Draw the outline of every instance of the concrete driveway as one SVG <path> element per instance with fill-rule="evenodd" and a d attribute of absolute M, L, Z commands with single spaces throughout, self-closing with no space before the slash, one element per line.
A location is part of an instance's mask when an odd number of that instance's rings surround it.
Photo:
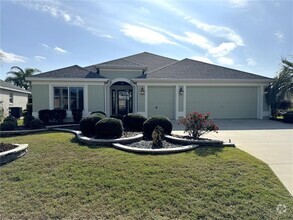
<path fill-rule="evenodd" d="M 218 133 L 211 132 L 211 133 L 204 135 L 204 137 L 221 140 L 228 143 L 230 141 L 236 145 L 236 147 L 250 154 L 268 164 L 273 171 L 278 177 L 291 194 L 293 197 L 293 125 L 270 120 L 257 120 L 250 119 L 246 120 L 214 120 L 220 129 Z M 182 128 L 174 123 L 174 129 L 176 133 L 182 133 Z"/>

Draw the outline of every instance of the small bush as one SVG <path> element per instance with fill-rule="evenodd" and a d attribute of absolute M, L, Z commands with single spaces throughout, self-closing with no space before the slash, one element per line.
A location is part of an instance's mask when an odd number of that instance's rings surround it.
<path fill-rule="evenodd" d="M 41 129 L 43 126 L 43 124 L 41 120 L 37 119 L 32 119 L 34 120 L 30 121 L 29 126 L 29 128 L 34 129 Z"/>
<path fill-rule="evenodd" d="M 72 113 L 73 119 L 75 123 L 79 123 L 82 118 L 83 110 L 81 109 L 72 109 Z"/>
<path fill-rule="evenodd" d="M 97 122 L 95 126 L 96 132 L 95 138 L 106 139 L 114 138 L 118 138 L 122 136 L 123 129 L 122 125 L 122 121 L 118 119 L 112 118 L 105 118 Z"/>
<path fill-rule="evenodd" d="M 123 115 L 117 114 L 113 114 L 109 117 L 112 118 L 118 119 L 122 121 L 123 121 Z"/>
<path fill-rule="evenodd" d="M 18 125 L 18 123 L 16 118 L 12 116 L 9 116 L 5 118 L 3 122 L 12 122 L 16 128 Z"/>
<path fill-rule="evenodd" d="M 106 113 L 105 113 L 102 111 L 94 111 L 90 113 L 92 114 L 90 115 L 98 113 L 104 115 L 106 117 L 107 117 Z"/>
<path fill-rule="evenodd" d="M 130 130 L 135 131 L 142 131 L 143 129 L 143 124 L 147 119 L 147 118 L 139 114 L 133 113 L 129 113 L 123 117 L 123 121 L 124 127 Z"/>
<path fill-rule="evenodd" d="M 186 116 L 179 120 L 179 124 L 180 124 L 184 125 L 185 129 L 185 133 L 186 132 L 192 137 L 195 139 L 197 139 L 202 135 L 211 131 L 218 131 L 218 127 L 215 124 L 210 118 L 210 114 L 208 113 L 202 114 L 197 112 L 193 112 L 186 115 Z"/>
<path fill-rule="evenodd" d="M 26 127 L 29 127 L 31 121 L 35 119 L 34 116 L 27 114 L 26 114 L 23 119 L 23 122 Z"/>
<path fill-rule="evenodd" d="M 285 113 L 284 116 L 284 122 L 289 123 L 293 123 L 293 111 L 289 111 Z"/>
<path fill-rule="evenodd" d="M 15 130 L 16 128 L 15 123 L 14 123 L 11 121 L 7 121 L 3 122 L 0 126 L 0 130 L 3 131 L 8 131 Z"/>
<path fill-rule="evenodd" d="M 95 134 L 95 124 L 105 117 L 104 115 L 97 113 L 99 114 L 94 114 L 90 116 L 84 118 L 80 120 L 80 129 L 83 135 L 89 137 L 93 137 Z"/>
<path fill-rule="evenodd" d="M 38 116 L 41 121 L 45 124 L 48 124 L 50 119 L 52 119 L 52 117 L 51 110 L 47 109 L 43 109 L 45 110 L 41 110 L 38 112 Z"/>
<path fill-rule="evenodd" d="M 65 118 L 66 118 L 66 114 L 67 114 L 65 109 L 54 109 L 52 110 L 51 111 L 51 115 L 52 119 L 53 119 L 59 122 L 60 123 L 62 123 Z"/>
<path fill-rule="evenodd" d="M 159 126 L 163 128 L 164 132 L 164 134 L 166 134 L 170 135 L 172 131 L 172 124 L 170 120 L 166 117 L 165 116 L 161 116 L 157 115 L 159 116 L 153 116 L 146 120 L 143 125 L 143 131 L 144 137 L 148 139 L 152 138 L 152 133 L 156 126 Z"/>

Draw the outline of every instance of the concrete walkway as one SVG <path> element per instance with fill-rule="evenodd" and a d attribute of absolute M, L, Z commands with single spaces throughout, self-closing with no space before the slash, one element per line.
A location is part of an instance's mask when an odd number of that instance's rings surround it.
<path fill-rule="evenodd" d="M 293 125 L 270 120 L 214 120 L 220 129 L 218 133 L 212 132 L 203 136 L 208 138 L 221 140 L 225 142 L 229 142 L 229 140 L 236 145 L 236 147 L 250 154 L 268 164 L 273 171 L 278 177 L 291 194 L 293 197 Z M 174 120 L 174 132 L 183 134 L 183 127 L 179 126 Z"/>

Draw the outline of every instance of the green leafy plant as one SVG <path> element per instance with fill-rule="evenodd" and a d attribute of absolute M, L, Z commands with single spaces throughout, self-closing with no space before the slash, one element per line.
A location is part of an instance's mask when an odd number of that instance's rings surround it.
<path fill-rule="evenodd" d="M 26 127 L 29 127 L 31 121 L 35 119 L 35 117 L 31 115 L 27 114 L 26 114 L 23 119 L 23 122 Z"/>
<path fill-rule="evenodd" d="M 31 129 L 41 129 L 43 126 L 43 124 L 41 120 L 37 119 L 32 119 L 34 120 L 30 121 L 29 126 Z"/>
<path fill-rule="evenodd" d="M 122 136 L 123 129 L 122 122 L 121 120 L 113 118 L 105 118 L 96 123 L 95 128 L 96 132 L 95 134 L 95 138 L 101 138 L 105 139 L 114 138 L 118 138 Z"/>
<path fill-rule="evenodd" d="M 9 116 L 5 118 L 3 122 L 12 122 L 16 128 L 18 125 L 18 123 L 16 118 L 12 116 Z"/>
<path fill-rule="evenodd" d="M 15 130 L 16 126 L 14 125 L 16 124 L 11 121 L 3 121 L 5 122 L 1 123 L 0 128 L 1 131 L 8 131 Z"/>
<path fill-rule="evenodd" d="M 123 117 L 123 121 L 124 127 L 130 130 L 135 131 L 142 131 L 143 129 L 143 123 L 148 119 L 140 114 L 134 113 L 129 113 Z"/>
<path fill-rule="evenodd" d="M 40 110 L 38 113 L 38 116 L 41 121 L 45 124 L 48 124 L 50 119 L 52 119 L 52 117 L 51 110 L 47 109 L 42 109 L 44 110 Z"/>
<path fill-rule="evenodd" d="M 99 113 L 96 113 L 89 116 L 82 119 L 81 118 L 80 125 L 80 129 L 83 135 L 89 137 L 93 137 L 95 134 L 95 127 L 96 123 L 100 121 L 102 119 L 106 117 L 104 115 Z"/>
<path fill-rule="evenodd" d="M 74 122 L 79 123 L 82 118 L 83 110 L 81 109 L 72 109 L 72 115 Z"/>
<path fill-rule="evenodd" d="M 216 125 L 210 117 L 210 113 L 208 113 L 202 114 L 197 112 L 193 112 L 186 115 L 187 116 L 182 118 L 177 122 L 180 124 L 184 126 L 185 127 L 184 131 L 188 133 L 189 135 L 195 139 L 197 139 L 202 135 L 209 132 L 213 131 L 217 132 L 219 128 Z"/>
<path fill-rule="evenodd" d="M 150 139 L 152 138 L 152 133 L 156 126 L 159 126 L 163 128 L 164 134 L 166 134 L 170 135 L 172 131 L 172 124 L 170 120 L 167 117 L 158 115 L 157 116 L 153 116 L 146 120 L 143 125 L 143 133 L 145 138 Z"/>

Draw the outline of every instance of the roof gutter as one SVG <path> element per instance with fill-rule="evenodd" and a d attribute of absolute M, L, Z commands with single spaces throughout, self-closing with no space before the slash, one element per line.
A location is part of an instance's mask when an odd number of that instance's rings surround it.
<path fill-rule="evenodd" d="M 105 82 L 109 80 L 106 78 L 43 78 L 31 77 L 27 77 L 26 80 L 29 81 L 52 81 L 56 82 L 60 81 L 75 82 Z"/>

